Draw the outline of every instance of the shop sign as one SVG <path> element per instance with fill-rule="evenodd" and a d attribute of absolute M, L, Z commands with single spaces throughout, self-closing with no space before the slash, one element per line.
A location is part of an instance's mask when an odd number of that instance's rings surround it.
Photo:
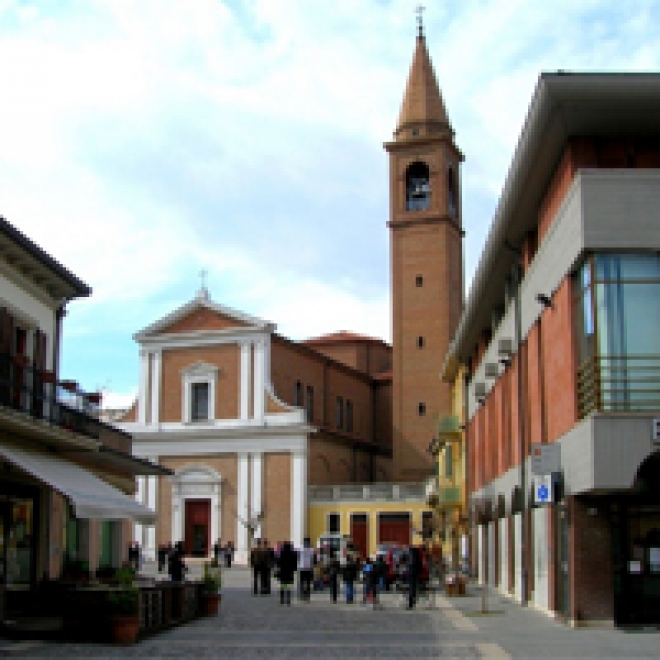
<path fill-rule="evenodd" d="M 532 444 L 531 451 L 531 465 L 532 473 L 536 475 L 548 475 L 554 472 L 558 472 L 561 470 L 560 459 L 560 445 L 557 443 L 544 444 Z"/>
<path fill-rule="evenodd" d="M 553 481 L 551 473 L 546 475 L 543 475 L 535 479 L 534 484 L 534 494 L 535 504 L 539 505 L 546 504 L 550 504 L 554 501 L 553 494 L 554 491 L 553 486 Z"/>

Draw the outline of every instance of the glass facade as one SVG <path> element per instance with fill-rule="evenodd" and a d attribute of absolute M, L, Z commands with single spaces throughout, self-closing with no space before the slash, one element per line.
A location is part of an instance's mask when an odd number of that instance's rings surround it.
<path fill-rule="evenodd" d="M 580 368 L 579 381 L 579 396 L 581 417 L 594 409 L 639 411 L 660 408 L 660 333 L 656 332 L 660 324 L 660 255 L 653 253 L 597 253 L 589 257 L 574 276 L 577 344 Z"/>

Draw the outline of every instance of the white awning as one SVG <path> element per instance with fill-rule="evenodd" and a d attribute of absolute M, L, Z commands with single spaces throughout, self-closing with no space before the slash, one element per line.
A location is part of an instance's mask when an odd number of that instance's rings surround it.
<path fill-rule="evenodd" d="M 140 504 L 130 497 L 80 466 L 53 454 L 0 441 L 0 456 L 47 484 L 69 499 L 74 508 L 76 517 L 87 519 L 130 519 L 143 524 L 155 524 L 156 514 L 150 509 Z"/>

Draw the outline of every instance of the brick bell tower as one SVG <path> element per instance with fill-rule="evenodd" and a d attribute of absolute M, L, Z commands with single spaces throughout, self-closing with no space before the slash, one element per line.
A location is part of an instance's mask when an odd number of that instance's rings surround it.
<path fill-rule="evenodd" d="M 413 59 L 393 141 L 383 145 L 389 154 L 390 196 L 391 277 L 393 333 L 393 481 L 422 481 L 432 473 L 433 459 L 426 449 L 436 434 L 438 417 L 451 412 L 451 388 L 440 380 L 442 362 L 459 321 L 463 306 L 463 275 L 460 164 L 464 159 L 454 141 L 454 132 L 449 121 L 427 49 L 423 28 L 420 20 Z"/>

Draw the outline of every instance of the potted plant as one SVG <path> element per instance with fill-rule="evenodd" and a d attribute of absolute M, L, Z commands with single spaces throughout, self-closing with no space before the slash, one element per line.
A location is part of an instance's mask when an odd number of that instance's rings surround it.
<path fill-rule="evenodd" d="M 139 630 L 139 589 L 133 585 L 134 572 L 129 569 L 119 569 L 114 577 L 119 586 L 108 592 L 108 603 L 112 635 L 114 643 L 127 644 L 135 643 Z"/>
<path fill-rule="evenodd" d="M 212 616 L 217 615 L 221 598 L 219 591 L 221 586 L 221 570 L 218 564 L 217 560 L 213 559 L 211 563 L 204 563 L 204 572 L 202 582 L 202 595 L 201 593 L 203 612 L 208 616 Z"/>

